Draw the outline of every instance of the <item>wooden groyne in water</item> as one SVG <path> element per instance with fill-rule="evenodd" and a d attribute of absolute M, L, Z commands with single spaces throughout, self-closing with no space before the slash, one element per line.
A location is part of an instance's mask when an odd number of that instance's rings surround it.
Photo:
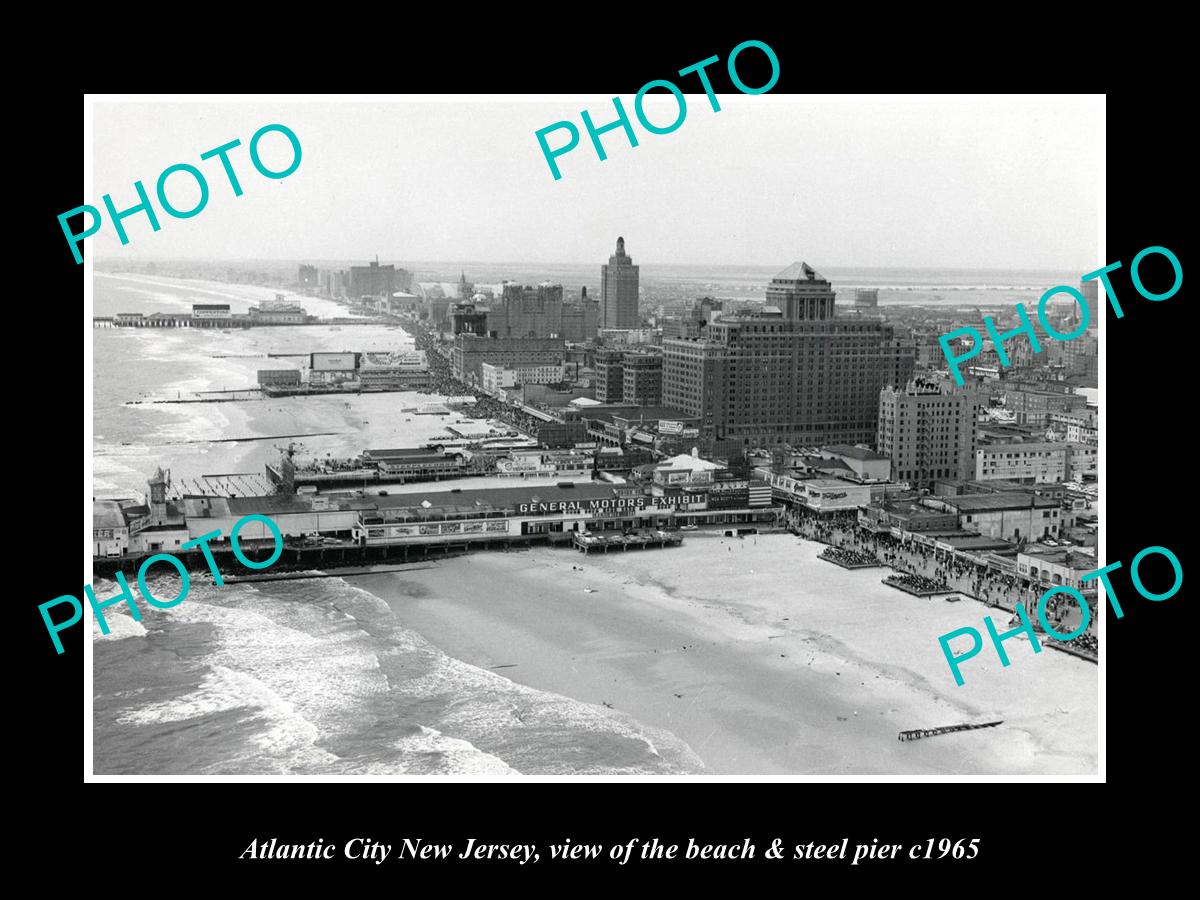
<path fill-rule="evenodd" d="M 899 741 L 910 741 L 949 733 L 993 727 L 1003 724 L 1003 719 L 991 722 L 975 724 L 963 724 L 939 727 L 931 729 L 921 729 L 901 731 L 898 736 Z"/>

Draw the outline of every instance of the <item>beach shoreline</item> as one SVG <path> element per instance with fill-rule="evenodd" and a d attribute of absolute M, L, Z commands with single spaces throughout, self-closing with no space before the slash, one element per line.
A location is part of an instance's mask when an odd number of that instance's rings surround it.
<path fill-rule="evenodd" d="M 1010 668 L 981 653 L 967 669 L 967 687 L 955 686 L 936 637 L 987 612 L 976 600 L 953 604 L 901 595 L 879 584 L 880 569 L 852 572 L 815 559 L 824 545 L 783 534 L 739 539 L 701 533 L 689 536 L 683 548 L 589 557 L 551 548 L 472 554 L 432 570 L 356 577 L 355 584 L 385 601 L 399 621 L 456 659 L 495 672 L 519 684 L 586 702 L 675 735 L 691 748 L 711 775 L 1015 774 L 1088 774 L 1096 772 L 1096 668 L 1065 654 L 1034 654 L 1027 641 L 1009 641 Z M 1006 725 L 906 743 L 897 740 L 900 731 L 998 719 Z M 796 590 L 763 597 L 761 581 L 797 584 Z M 701 560 L 709 566 L 703 579 L 696 577 Z"/>

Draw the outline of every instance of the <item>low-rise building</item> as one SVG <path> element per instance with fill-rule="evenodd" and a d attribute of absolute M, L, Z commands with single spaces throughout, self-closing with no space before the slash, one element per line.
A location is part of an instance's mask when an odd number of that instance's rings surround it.
<path fill-rule="evenodd" d="M 900 497 L 896 498 L 881 498 L 860 509 L 858 519 L 859 525 L 875 533 L 892 533 L 895 537 L 907 532 L 920 534 L 951 531 L 958 529 L 958 515 L 952 510 L 931 508 L 916 497 Z"/>
<path fill-rule="evenodd" d="M 652 475 L 652 482 L 663 485 L 686 484 L 708 484 L 714 482 L 714 473 L 727 470 L 727 466 L 689 454 L 680 454 L 655 465 Z"/>
<path fill-rule="evenodd" d="M 247 315 L 253 324 L 287 325 L 302 324 L 308 322 L 308 316 L 305 310 L 301 306 L 280 301 L 268 301 L 258 306 L 251 306 Z"/>
<path fill-rule="evenodd" d="M 622 328 L 600 328 L 598 338 L 608 345 L 636 345 L 653 343 L 655 333 L 653 329 L 645 328 L 632 329 Z"/>
<path fill-rule="evenodd" d="M 130 548 L 129 529 L 120 504 L 114 500 L 93 500 L 93 555 L 97 557 L 120 556 L 127 554 Z"/>
<path fill-rule="evenodd" d="M 501 389 L 514 387 L 516 383 L 514 370 L 490 363 L 483 363 L 481 367 L 481 387 L 484 392 L 495 395 L 499 393 Z"/>
<path fill-rule="evenodd" d="M 257 381 L 260 386 L 276 385 L 297 386 L 301 385 L 301 372 L 297 369 L 271 369 L 271 370 L 257 370 Z"/>
<path fill-rule="evenodd" d="M 888 456 L 861 445 L 854 446 L 846 445 L 836 445 L 817 449 L 819 456 L 842 461 L 853 474 L 861 481 L 890 481 L 892 467 L 891 460 Z"/>
<path fill-rule="evenodd" d="M 252 514 L 265 515 L 273 521 L 284 537 L 297 537 L 312 534 L 349 537 L 359 518 L 359 509 L 365 504 L 352 501 L 332 501 L 320 496 L 307 497 L 283 495 L 251 497 L 185 497 L 182 501 L 190 540 L 220 529 L 221 537 L 213 541 L 213 545 L 227 545 L 233 526 L 243 517 Z M 273 541 L 272 533 L 263 522 L 251 521 L 244 524 L 239 532 L 239 541 Z"/>
<path fill-rule="evenodd" d="M 1090 407 L 1080 410 L 1055 412 L 1050 414 L 1049 421 L 1049 428 L 1069 443 L 1081 443 L 1094 446 L 1098 445 L 1098 423 L 1097 409 Z"/>
<path fill-rule="evenodd" d="M 1067 446 L 1066 467 L 1066 481 L 1081 482 L 1095 481 L 1098 476 L 1098 447 L 1092 444 L 1068 442 Z"/>
<path fill-rule="evenodd" d="M 186 524 L 162 524 L 148 526 L 138 531 L 132 536 L 130 544 L 130 552 L 135 554 L 144 553 L 148 554 L 153 553 L 178 551 L 182 545 L 191 539 Z"/>
<path fill-rule="evenodd" d="M 1017 425 L 1030 425 L 1043 428 L 1049 424 L 1051 415 L 1058 412 L 1075 411 L 1087 408 L 1087 397 L 1066 391 L 1049 390 L 1020 386 L 1015 388 L 1006 389 L 1003 394 L 1005 407 L 1014 413 Z"/>
<path fill-rule="evenodd" d="M 1025 492 L 972 493 L 951 497 L 928 496 L 922 499 L 921 503 L 932 509 L 953 513 L 957 518 L 957 528 L 1013 542 L 1058 537 L 1062 520 L 1060 502 Z"/>
<path fill-rule="evenodd" d="M 1023 484 L 1060 482 L 1068 480 L 1067 458 L 1070 445 L 1054 442 L 1022 442 L 1018 443 L 999 443 L 980 446 L 976 452 L 976 465 L 975 478 L 981 481 L 1006 480 Z"/>
<path fill-rule="evenodd" d="M 567 450 L 554 451 L 539 449 L 510 451 L 507 458 L 501 458 L 496 461 L 496 471 L 498 476 L 523 478 L 540 477 L 579 477 L 588 475 L 593 469 L 595 462 L 595 453 L 591 451 L 587 452 Z"/>
<path fill-rule="evenodd" d="M 193 304 L 192 309 L 192 317 L 198 319 L 228 319 L 232 318 L 231 308 L 229 304 Z"/>
<path fill-rule="evenodd" d="M 540 445 L 551 449 L 560 448 L 570 448 L 578 444 L 587 442 L 587 425 L 580 419 L 575 419 L 560 422 L 556 420 L 537 425 L 536 439 Z"/>
<path fill-rule="evenodd" d="M 548 364 L 517 366 L 512 369 L 515 377 L 515 383 L 525 385 L 540 385 L 559 384 L 564 381 L 564 366 L 560 363 Z"/>
<path fill-rule="evenodd" d="M 467 470 L 466 457 L 461 453 L 441 453 L 434 451 L 410 448 L 396 449 L 376 449 L 363 451 L 361 457 L 365 465 L 377 467 L 381 475 L 390 478 L 399 478 L 405 481 L 435 480 L 444 477 L 464 474 Z"/>
<path fill-rule="evenodd" d="M 363 391 L 404 390 L 416 390 L 429 386 L 430 380 L 425 351 L 418 350 L 392 353 L 366 353 L 362 354 L 358 371 L 358 377 Z"/>
<path fill-rule="evenodd" d="M 359 354 L 354 352 L 315 352 L 310 354 L 309 383 L 315 386 L 333 384 L 355 380 L 358 373 Z"/>
<path fill-rule="evenodd" d="M 735 505 L 717 501 L 717 507 L 709 507 L 707 497 L 699 501 L 678 489 L 669 496 L 654 496 L 637 487 L 590 484 L 566 484 L 558 485 L 415 493 L 371 498 L 371 508 L 362 510 L 355 536 L 363 546 L 387 544 L 465 544 L 523 536 L 620 530 L 625 529 L 677 527 L 688 524 L 775 524 L 781 510 L 770 505 L 769 487 L 764 500 L 761 489 L 754 493 L 747 490 L 725 492 Z"/>
<path fill-rule="evenodd" d="M 871 500 L 871 486 L 836 478 L 797 479 L 787 475 L 775 474 L 770 476 L 773 497 L 793 505 L 805 508 L 818 513 L 855 510 L 869 505 Z"/>
<path fill-rule="evenodd" d="M 1017 570 L 1021 575 L 1056 585 L 1067 585 L 1082 591 L 1094 591 L 1097 581 L 1083 582 L 1082 577 L 1099 569 L 1094 553 L 1083 552 L 1077 547 L 1067 548 L 1037 543 L 1028 546 L 1017 554 Z"/>

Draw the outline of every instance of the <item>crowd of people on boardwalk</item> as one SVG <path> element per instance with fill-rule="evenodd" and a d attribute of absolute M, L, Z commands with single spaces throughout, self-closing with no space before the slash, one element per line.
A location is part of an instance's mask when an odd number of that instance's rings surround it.
<path fill-rule="evenodd" d="M 821 553 L 821 558 L 849 566 L 878 566 L 879 562 L 874 555 L 861 551 L 831 546 Z"/>
<path fill-rule="evenodd" d="M 919 594 L 948 593 L 950 589 L 946 583 L 923 575 L 911 574 L 889 575 L 883 582 L 892 586 L 905 589 Z"/>
<path fill-rule="evenodd" d="M 866 554 L 902 574 L 917 576 L 928 581 L 915 581 L 909 586 L 930 585 L 929 590 L 958 591 L 992 606 L 1014 611 L 1017 605 L 1023 605 L 1032 621 L 1036 621 L 1037 602 L 1048 586 L 1034 580 L 998 570 L 947 551 L 917 542 L 899 540 L 889 532 L 875 533 L 859 525 L 856 511 L 821 516 L 794 510 L 788 514 L 788 526 L 798 535 L 827 544 L 842 551 Z M 1060 631 L 1067 633 L 1077 627 L 1078 617 L 1072 619 L 1076 624 L 1059 626 L 1076 604 L 1069 594 L 1050 597 L 1047 604 L 1047 619 Z M 1096 653 L 1097 637 L 1090 630 L 1067 644 L 1090 653 Z"/>
<path fill-rule="evenodd" d="M 1098 640 L 1096 636 L 1089 632 L 1085 633 L 1071 640 L 1063 642 L 1065 646 L 1069 646 L 1086 653 L 1093 655 L 1098 655 Z"/>

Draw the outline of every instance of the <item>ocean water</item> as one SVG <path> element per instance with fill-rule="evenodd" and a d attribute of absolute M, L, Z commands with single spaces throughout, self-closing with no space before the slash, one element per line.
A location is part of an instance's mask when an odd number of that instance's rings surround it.
<path fill-rule="evenodd" d="M 145 609 L 142 623 L 111 609 L 112 634 L 101 637 L 94 622 L 94 771 L 104 774 L 548 774 L 681 773 L 702 771 L 700 759 L 677 737 L 635 722 L 615 711 L 516 684 L 500 675 L 451 658 L 420 635 L 399 626 L 385 602 L 339 578 L 214 586 L 195 576 L 188 600 L 170 610 Z M 300 355 L 317 350 L 387 350 L 412 346 L 405 332 L 385 326 L 349 326 L 336 330 L 314 327 L 238 330 L 94 329 L 93 497 L 134 497 L 145 492 L 145 478 L 160 464 L 177 478 L 260 470 L 291 441 L 306 455 L 350 455 L 372 446 L 410 446 L 440 435 L 451 422 L 473 429 L 486 423 L 405 414 L 404 410 L 436 398 L 415 394 L 178 404 L 144 402 L 254 384 L 256 369 L 301 364 Z M 95 315 L 189 308 L 193 302 L 229 302 L 236 312 L 275 294 L 271 289 L 140 276 L 95 276 Z M 929 287 L 960 297 L 986 285 L 1044 290 L 1045 274 L 979 273 L 894 273 L 887 284 Z M 693 280 L 698 289 L 766 283 L 756 269 L 709 273 L 680 266 L 670 277 Z M 304 298 L 310 312 L 341 315 L 340 306 Z M 101 580 L 94 587 L 101 598 L 117 593 L 115 584 Z M 467 272 L 470 278 L 519 277 L 509 272 Z M 161 595 L 174 596 L 174 586 L 164 584 Z"/>
<path fill-rule="evenodd" d="M 341 578 L 216 586 L 195 583 L 186 601 L 169 610 L 146 610 L 139 624 L 121 612 L 110 617 L 111 635 L 101 636 L 94 621 L 94 764 L 97 774 L 450 774 L 496 776 L 520 774 L 663 774 L 701 771 L 702 765 L 685 744 L 667 733 L 645 728 L 602 708 L 512 683 L 498 674 L 452 659 L 415 633 L 399 628 L 385 603 Z M 98 597 L 117 593 L 115 582 L 97 582 Z M 164 596 L 174 593 L 178 583 L 160 585 Z"/>

